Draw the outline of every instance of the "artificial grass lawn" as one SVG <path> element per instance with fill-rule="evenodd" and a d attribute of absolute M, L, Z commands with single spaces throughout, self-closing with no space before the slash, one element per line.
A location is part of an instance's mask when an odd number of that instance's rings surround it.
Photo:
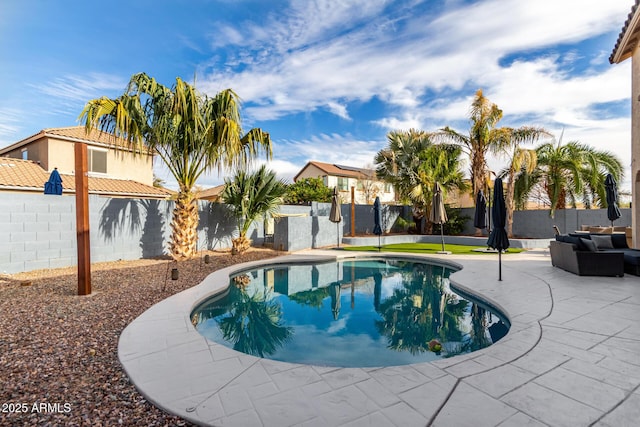
<path fill-rule="evenodd" d="M 442 250 L 442 243 L 400 243 L 396 244 L 382 245 L 381 251 L 395 252 L 416 253 L 426 254 L 431 253 L 435 254 L 437 252 Z M 473 246 L 449 244 L 445 244 L 445 250 L 457 254 L 485 255 L 487 252 L 472 251 L 475 249 L 483 249 L 487 246 Z M 357 246 L 341 247 L 345 250 L 358 251 L 373 251 L 378 252 L 378 246 L 369 245 L 367 246 Z M 519 248 L 509 248 L 506 253 L 520 253 L 525 249 Z"/>

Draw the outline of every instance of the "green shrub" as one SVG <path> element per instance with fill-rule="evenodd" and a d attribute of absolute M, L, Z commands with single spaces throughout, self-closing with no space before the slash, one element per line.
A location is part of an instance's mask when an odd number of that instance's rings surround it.
<path fill-rule="evenodd" d="M 443 224 L 444 228 L 444 234 L 449 235 L 460 235 L 464 230 L 465 225 L 471 218 L 467 216 L 462 215 L 461 212 L 462 212 L 460 208 L 455 208 L 445 205 L 445 209 L 447 213 L 448 221 Z M 440 224 L 434 224 L 432 234 L 440 234 Z"/>

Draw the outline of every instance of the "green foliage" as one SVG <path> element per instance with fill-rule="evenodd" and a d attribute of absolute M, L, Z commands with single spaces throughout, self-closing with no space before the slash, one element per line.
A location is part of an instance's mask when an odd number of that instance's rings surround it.
<path fill-rule="evenodd" d="M 518 198 L 525 200 L 536 184 L 542 186 L 551 205 L 550 214 L 553 218 L 556 209 L 565 209 L 567 205 L 576 206 L 579 201 L 588 207 L 593 204 L 600 207 L 606 207 L 604 180 L 607 173 L 611 173 L 619 183 L 623 174 L 622 162 L 611 152 L 598 150 L 574 140 L 563 145 L 560 138 L 558 142 L 545 143 L 536 148 L 537 160 L 537 166 L 531 173 L 521 172 L 516 179 L 516 187 L 518 191 Z"/>
<path fill-rule="evenodd" d="M 294 183 L 287 186 L 287 190 L 283 200 L 285 204 L 298 205 L 307 204 L 311 202 L 331 203 L 332 189 L 326 186 L 321 178 L 307 178 L 301 179 Z"/>
<path fill-rule="evenodd" d="M 405 232 L 409 230 L 410 229 L 415 228 L 415 222 L 407 220 L 400 216 L 398 216 L 392 228 L 393 231 L 398 232 Z"/>
<path fill-rule="evenodd" d="M 387 135 L 388 143 L 387 147 L 376 154 L 375 161 L 377 167 L 376 172 L 378 177 L 392 184 L 401 199 L 407 198 L 411 201 L 415 218 L 419 219 L 423 217 L 429 212 L 433 197 L 433 186 L 437 181 L 445 192 L 456 189 L 461 192 L 467 189 L 460 166 L 459 160 L 462 150 L 459 146 L 444 143 L 436 144 L 433 140 L 434 134 L 413 129 L 408 131 L 397 131 L 391 132 Z"/>
<path fill-rule="evenodd" d="M 286 189 L 286 184 L 282 181 L 277 179 L 275 172 L 268 170 L 263 164 L 258 170 L 252 173 L 242 170 L 238 171 L 232 179 L 225 179 L 225 188 L 222 195 L 224 202 L 230 206 L 238 224 L 240 237 L 245 237 L 250 226 L 260 217 L 268 213 L 274 213 L 278 208 Z"/>
<path fill-rule="evenodd" d="M 466 222 L 472 218 L 471 217 L 462 215 L 462 211 L 460 208 L 456 208 L 445 205 L 448 221 L 443 224 L 444 228 L 444 234 L 449 235 L 461 235 L 465 227 Z M 433 234 L 440 234 L 440 224 L 434 224 Z"/>

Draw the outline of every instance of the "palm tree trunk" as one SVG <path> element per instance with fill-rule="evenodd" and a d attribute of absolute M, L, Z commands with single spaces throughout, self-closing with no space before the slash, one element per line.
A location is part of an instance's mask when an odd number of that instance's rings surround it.
<path fill-rule="evenodd" d="M 191 258 L 197 254 L 197 227 L 199 220 L 199 214 L 194 194 L 189 191 L 182 191 L 178 194 L 173 213 L 173 218 L 171 224 L 172 233 L 171 238 L 170 249 L 172 257 L 177 260 L 183 260 Z"/>

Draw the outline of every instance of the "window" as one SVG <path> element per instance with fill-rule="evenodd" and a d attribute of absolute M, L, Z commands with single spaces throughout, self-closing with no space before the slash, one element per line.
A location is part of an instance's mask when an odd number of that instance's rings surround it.
<path fill-rule="evenodd" d="M 385 183 L 384 186 L 384 192 L 387 193 L 391 193 L 392 189 L 392 187 L 390 183 Z"/>
<path fill-rule="evenodd" d="M 341 191 L 347 191 L 348 189 L 348 178 L 342 177 L 338 177 L 338 190 Z"/>
<path fill-rule="evenodd" d="M 24 160 L 28 160 L 28 151 L 27 149 L 23 149 L 21 152 L 22 158 Z"/>
<path fill-rule="evenodd" d="M 87 148 L 87 156 L 88 168 L 89 172 L 103 173 L 106 174 L 107 172 L 107 151 L 93 148 Z"/>

